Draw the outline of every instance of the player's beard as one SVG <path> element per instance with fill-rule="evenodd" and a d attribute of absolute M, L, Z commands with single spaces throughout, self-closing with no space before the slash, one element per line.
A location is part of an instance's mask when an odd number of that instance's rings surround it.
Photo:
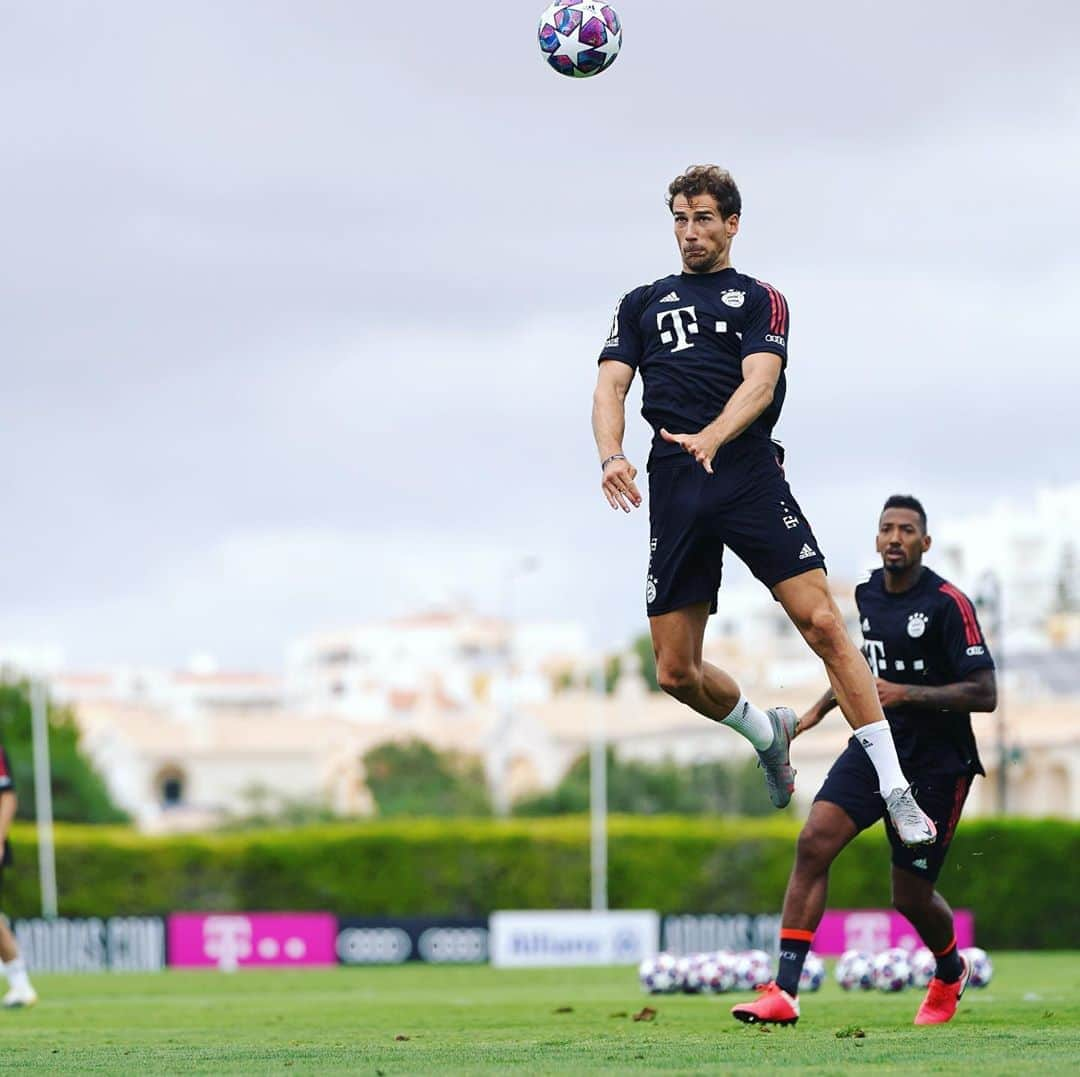
<path fill-rule="evenodd" d="M 883 567 L 885 572 L 895 575 L 900 575 L 909 570 L 912 565 L 911 559 L 905 554 L 901 553 L 898 559 L 890 560 L 883 557 Z"/>

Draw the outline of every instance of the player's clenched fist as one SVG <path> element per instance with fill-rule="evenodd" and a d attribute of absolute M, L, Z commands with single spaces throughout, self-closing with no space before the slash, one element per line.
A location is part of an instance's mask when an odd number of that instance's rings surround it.
<path fill-rule="evenodd" d="M 603 467 L 602 490 L 610 506 L 614 509 L 620 508 L 625 512 L 640 506 L 642 498 L 634 482 L 638 470 L 622 456 L 607 462 Z"/>

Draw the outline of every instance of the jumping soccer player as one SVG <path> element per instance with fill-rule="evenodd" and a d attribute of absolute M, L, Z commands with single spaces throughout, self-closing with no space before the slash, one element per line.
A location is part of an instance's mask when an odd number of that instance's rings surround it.
<path fill-rule="evenodd" d="M 894 907 L 910 921 L 937 958 L 936 973 L 915 1019 L 916 1025 L 944 1023 L 953 1017 L 970 973 L 965 959 L 958 953 L 951 908 L 935 887 L 974 775 L 983 774 L 968 712 L 989 712 L 996 708 L 995 668 L 970 600 L 961 591 L 921 563 L 931 544 L 924 508 L 914 497 L 894 496 L 885 501 L 875 543 L 884 565 L 855 590 L 867 659 L 904 765 L 939 830 L 939 839 L 930 849 L 907 849 L 887 821 L 886 829 L 892 848 L 892 891 Z M 796 1023 L 799 1013 L 797 994 L 802 966 L 825 907 L 829 866 L 854 836 L 883 817 L 873 771 L 854 736 L 829 772 L 798 839 L 796 859 L 784 900 L 778 976 L 755 1002 L 733 1007 L 734 1017 L 746 1022 Z M 798 721 L 797 734 L 816 726 L 837 703 L 830 690 Z"/>
<path fill-rule="evenodd" d="M 20 957 L 17 945 L 6 919 L 0 914 L 0 959 L 3 963 L 3 970 L 8 980 L 10 989 L 3 999 L 3 1007 L 11 1009 L 31 1006 L 36 1003 L 38 997 L 29 979 L 25 965 Z M 4 749 L 0 744 L 0 841 L 2 848 L 0 859 L 0 881 L 2 881 L 3 869 L 12 862 L 8 832 L 16 813 L 17 801 L 13 780 Z"/>
<path fill-rule="evenodd" d="M 643 415 L 655 430 L 649 461 L 651 553 L 646 586 L 647 607 L 660 687 L 699 713 L 736 730 L 756 748 L 774 806 L 785 807 L 795 787 L 789 752 L 797 716 L 786 706 L 762 711 L 747 700 L 731 675 L 702 660 L 703 637 L 710 612 L 715 612 L 725 544 L 773 594 L 812 649 L 821 657 L 840 706 L 872 762 L 885 808 L 906 845 L 932 843 L 934 825 L 918 806 L 903 772 L 869 670 L 849 636 L 828 589 L 820 547 L 784 477 L 780 447 L 770 439 L 786 394 L 788 304 L 776 289 L 731 267 L 731 244 L 740 227 L 741 196 L 729 173 L 714 166 L 695 166 L 669 184 L 668 200 L 683 271 L 635 289 L 622 297 L 600 358 L 592 421 L 602 469 L 602 490 L 611 507 L 628 512 L 641 504 L 634 467 L 622 451 L 626 393 L 638 368 L 643 378 Z"/>

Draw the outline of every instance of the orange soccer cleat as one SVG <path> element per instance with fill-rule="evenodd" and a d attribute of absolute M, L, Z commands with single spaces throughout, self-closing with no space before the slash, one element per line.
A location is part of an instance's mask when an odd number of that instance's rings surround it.
<path fill-rule="evenodd" d="M 953 983 L 947 983 L 935 977 L 930 981 L 927 993 L 913 1022 L 917 1025 L 927 1025 L 945 1023 L 952 1019 L 957 1009 L 958 1003 L 963 994 L 970 975 L 970 964 L 965 956 L 960 955 L 963 969 L 960 979 Z"/>
<path fill-rule="evenodd" d="M 794 1025 L 799 1019 L 799 1004 L 797 998 L 793 997 L 783 990 L 774 981 L 757 988 L 759 996 L 754 1002 L 735 1005 L 730 1011 L 736 1019 L 748 1024 L 769 1023 L 784 1025 Z"/>

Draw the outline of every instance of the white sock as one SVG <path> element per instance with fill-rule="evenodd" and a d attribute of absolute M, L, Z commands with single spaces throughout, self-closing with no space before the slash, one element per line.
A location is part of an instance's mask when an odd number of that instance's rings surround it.
<path fill-rule="evenodd" d="M 756 750 L 765 750 L 773 743 L 774 735 L 772 726 L 767 715 L 747 700 L 745 696 L 741 695 L 734 709 L 721 723 L 734 730 L 748 740 Z"/>
<path fill-rule="evenodd" d="M 883 720 L 860 727 L 854 731 L 859 742 L 866 751 L 877 773 L 881 795 L 885 796 L 897 788 L 906 788 L 910 784 L 903 772 L 898 758 L 890 726 L 887 720 Z"/>
<path fill-rule="evenodd" d="M 20 957 L 16 957 L 2 966 L 11 988 L 23 991 L 31 987 L 25 963 Z"/>

